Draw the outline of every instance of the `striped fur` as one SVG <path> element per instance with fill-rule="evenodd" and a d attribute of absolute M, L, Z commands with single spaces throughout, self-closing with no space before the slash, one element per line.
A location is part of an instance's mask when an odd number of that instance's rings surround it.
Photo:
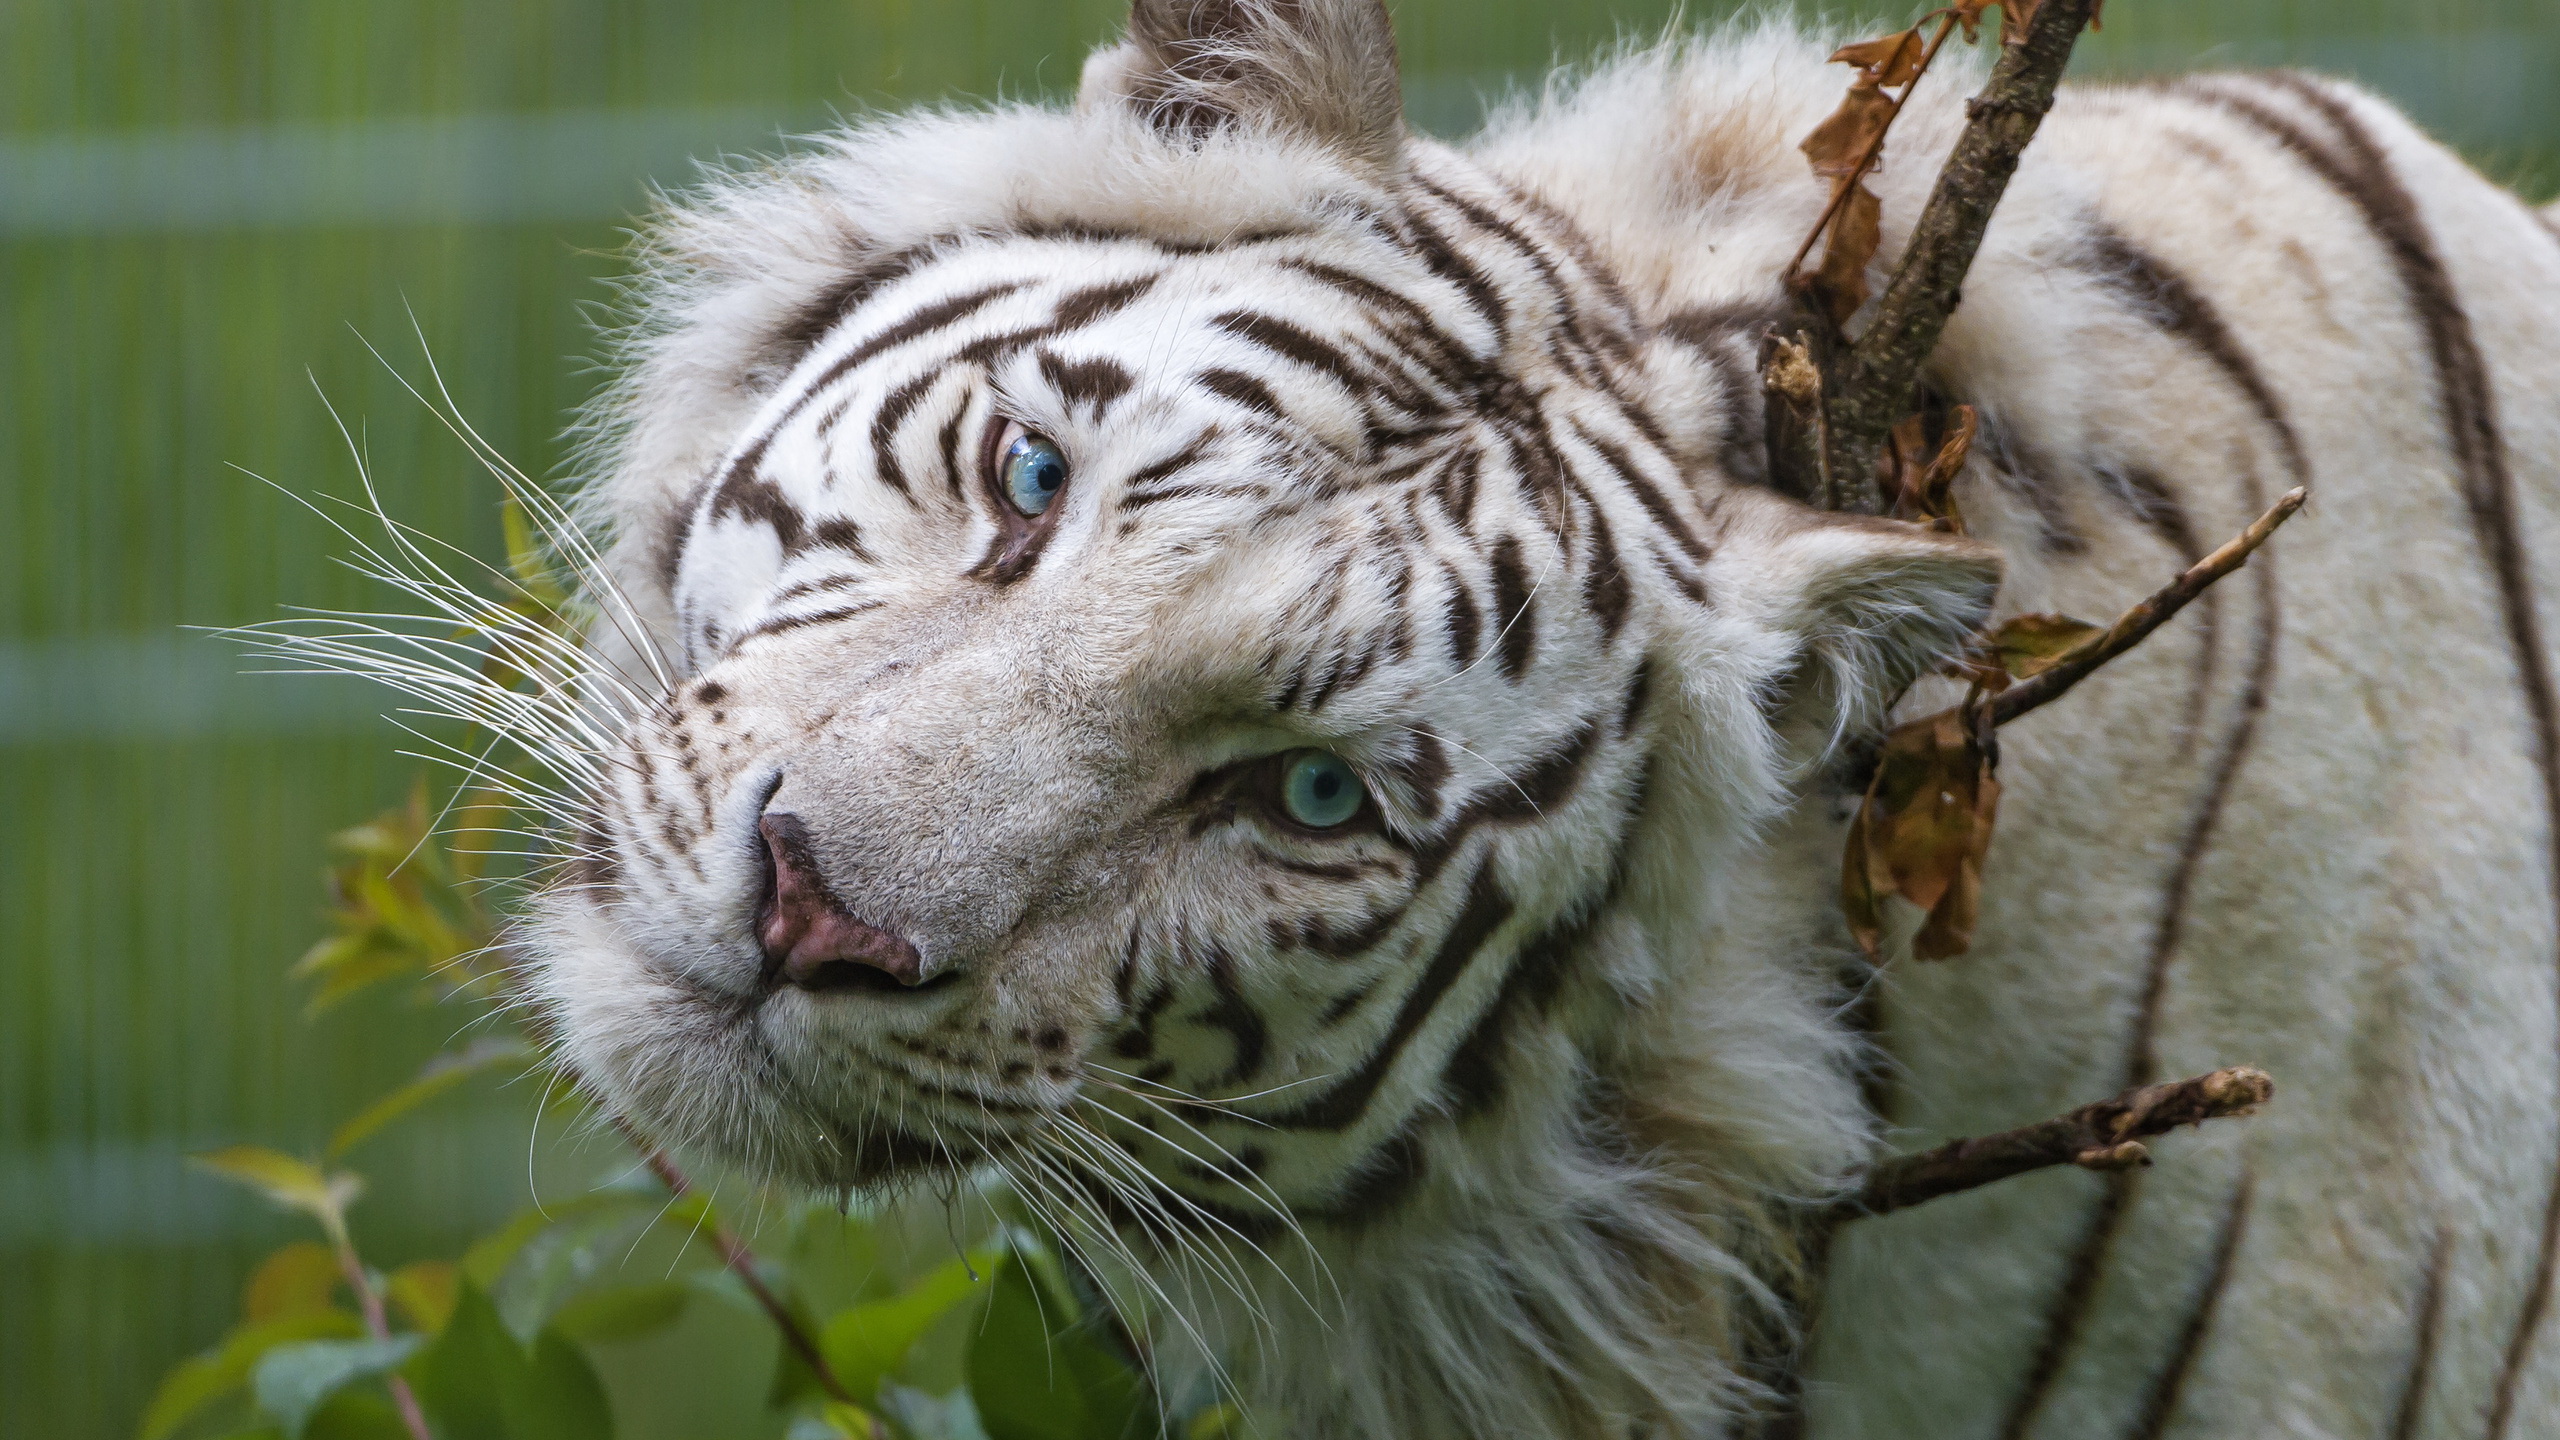
<path fill-rule="evenodd" d="M 2560 1338 L 2542 1320 L 2560 1203 L 2550 660 L 2534 558 L 2560 480 L 2560 237 L 2364 96 L 2276 75 L 2067 92 L 2000 212 L 1931 384 L 1977 406 L 1988 426 L 1961 487 L 1975 526 L 2006 554 L 2006 608 L 2108 614 L 2289 485 L 2314 508 L 2242 581 L 2007 743 L 2003 829 L 1976 955 L 1880 982 L 1880 1036 L 1894 1068 L 1863 1098 L 1830 894 L 1849 772 L 1830 757 L 1986 612 L 2002 563 L 1988 548 L 1883 523 L 1812 515 L 1761 490 L 1755 338 L 1820 201 L 1793 147 L 1840 88 L 1825 45 L 1779 28 L 1631 52 L 1501 117 L 1463 149 L 1407 137 L 1395 115 L 1392 44 L 1375 0 L 1145 0 L 1072 111 L 1019 107 L 877 120 L 710 187 L 660 222 L 620 382 L 599 413 L 590 512 L 620 597 L 590 648 L 601 675 L 663 655 L 674 682 L 619 717 L 604 780 L 562 817 L 586 852 L 528 933 L 536 989 L 567 1064 L 635 1124 L 824 1188 L 891 1186 L 953 1167 L 998 1166 L 1135 1318 L 1167 1366 L 1224 1367 L 1301 1434 L 1577 1437 L 1727 1434 L 1755 1403 L 1740 1357 L 1784 1324 L 1790 1205 L 1836 1186 L 1888 1125 L 1892 1144 L 2005 1127 L 2107 1091 L 2221 1062 L 2270 1067 L 2286 1086 L 2275 1112 L 2136 1178 L 2041 1177 L 1850 1230 L 1812 1342 L 1811 1433 L 1828 1437 L 2538 1434 L 2560 1410 Z M 808 851 L 863 920 L 914 942 L 929 983 L 910 994 L 773 989 L 755 949 L 759 815 L 787 810 L 810 823 Z M 1363 776 L 1375 803 L 1341 831 L 1308 832 L 1274 810 L 1274 756 L 1318 745 Z M 1053 439 L 1073 477 L 1036 520 L 1008 510 L 985 472 L 989 435 L 1014 422 Z M 1889 244 L 1961 116 L 1944 84 L 1896 130 Z"/>

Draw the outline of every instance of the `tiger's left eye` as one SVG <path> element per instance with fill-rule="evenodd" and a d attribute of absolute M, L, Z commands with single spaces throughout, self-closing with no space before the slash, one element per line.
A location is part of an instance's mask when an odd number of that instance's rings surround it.
<path fill-rule="evenodd" d="M 997 484 L 1007 501 L 1025 517 L 1037 517 L 1047 510 L 1065 486 L 1069 472 L 1066 459 L 1059 447 L 1046 438 L 1009 425 L 997 451 Z"/>
<path fill-rule="evenodd" d="M 1289 756 L 1281 775 L 1281 806 L 1295 822 L 1316 829 L 1334 828 L 1350 820 L 1359 812 L 1365 798 L 1365 787 L 1356 772 L 1338 756 L 1326 751 L 1308 750 Z"/>

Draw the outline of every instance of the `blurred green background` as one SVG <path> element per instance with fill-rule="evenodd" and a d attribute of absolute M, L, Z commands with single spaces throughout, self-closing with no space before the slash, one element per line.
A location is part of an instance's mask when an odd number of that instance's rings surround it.
<path fill-rule="evenodd" d="M 319 523 L 244 471 L 302 493 L 353 489 L 351 462 L 314 383 L 359 430 L 393 510 L 435 533 L 495 554 L 497 490 L 365 350 L 361 335 L 414 371 L 413 315 L 468 417 L 530 473 L 558 473 L 563 418 L 593 383 L 589 321 L 646 182 L 683 183 L 695 158 L 763 150 L 844 110 L 927 99 L 1061 94 L 1120 10 L 1111 0 L 159 0 L 15 0 L 0 11 L 0 583 L 0 1437 L 124 1436 L 159 1373 L 228 1324 L 248 1265 L 301 1226 L 181 1163 L 187 1152 L 239 1140 L 314 1149 L 330 1126 L 451 1040 L 452 1017 L 380 995 L 313 1027 L 283 969 L 320 930 L 325 834 L 397 800 L 417 772 L 373 694 L 351 683 L 246 678 L 225 646 L 179 628 L 263 620 L 287 603 L 356 606 L 378 599 L 330 559 L 339 549 Z M 2560 10 L 2549 0 L 2118 0 L 2083 54 L 2087 73 L 2287 62 L 2353 74 L 2393 95 L 2497 178 L 2543 197 L 2560 178 Z M 529 1138 L 532 1094 L 490 1083 L 353 1157 L 374 1183 L 355 1218 L 375 1264 L 445 1253 L 526 1203 L 529 1175 L 574 1190 L 594 1167 Z M 1461 132 L 1503 87 L 1672 13 L 1658 0 L 1399 0 L 1412 114 L 1428 130 Z"/>

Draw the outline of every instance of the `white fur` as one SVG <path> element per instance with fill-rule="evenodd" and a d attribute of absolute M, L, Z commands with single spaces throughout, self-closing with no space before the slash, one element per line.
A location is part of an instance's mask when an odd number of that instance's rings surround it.
<path fill-rule="evenodd" d="M 602 571 L 685 673 L 630 732 L 599 793 L 620 878 L 547 896 L 532 919 L 538 990 L 570 1068 L 641 1123 L 819 1184 L 866 1179 L 865 1139 L 885 1120 L 1007 1165 L 1144 1315 L 1224 1357 L 1306 1435 L 1720 1434 L 1759 1392 L 1739 1366 L 1793 1265 L 1788 1205 L 1831 1193 L 1875 1143 L 1841 1003 L 1835 885 L 1843 808 L 1826 751 L 1978 618 L 1993 572 L 1978 548 L 1810 515 L 1720 474 L 1751 401 L 1732 371 L 1655 333 L 1680 313 L 1764 301 L 1823 197 L 1794 146 L 1843 88 L 1822 42 L 1770 27 L 1628 53 L 1503 115 L 1462 155 L 1404 138 L 1379 104 L 1374 5 L 1310 3 L 1269 76 L 1217 85 L 1164 82 L 1160 43 L 1098 58 L 1082 105 L 878 119 L 672 205 L 647 246 L 621 381 L 598 414 L 587 516 L 612 539 Z M 2267 1116 L 2161 1146 L 2033 1435 L 2125 1435 L 2155 1396 L 2244 1168 L 2256 1195 L 2234 1266 L 2167 1417 L 2181 1434 L 2375 1435 L 2398 1413 L 2426 1257 L 2449 1235 L 2442 1343 L 2416 1434 L 2474 1435 L 2519 1311 L 2555 1166 L 2552 852 L 2513 662 L 2448 459 L 2423 336 L 2369 230 L 2332 188 L 2227 110 L 2177 92 L 2067 91 L 2002 206 L 1932 373 L 2001 432 L 1960 486 L 1966 513 L 2011 563 L 2005 608 L 2108 616 L 2183 563 L 2132 507 L 2147 476 L 2216 544 L 2291 482 L 2271 430 L 2229 378 L 2083 262 L 2095 216 L 2187 277 L 2270 381 L 2310 460 L 2315 500 L 2263 559 L 2133 656 L 2004 737 L 2004 810 L 1975 954 L 1884 974 L 1891 1146 L 2007 1128 L 2121 1085 L 2170 873 L 2237 723 L 2263 607 L 2281 606 L 2274 686 L 2194 876 L 2156 1025 L 2164 1074 L 2256 1062 L 2282 1087 Z M 1489 521 L 1554 582 L 1528 684 L 1421 656 L 1384 663 L 1313 723 L 1265 716 L 1251 656 L 1441 607 L 1446 583 L 1426 564 L 1398 584 L 1353 541 L 1399 513 L 1358 486 L 1363 411 L 1207 322 L 1244 298 L 1354 343 L 1367 319 L 1264 262 L 1049 235 L 1067 227 L 1189 244 L 1299 231 L 1275 250 L 1376 275 L 1540 405 L 1666 467 L 1669 511 L 1712 541 L 1708 560 L 1635 563 L 1625 637 L 1592 631 L 1560 598 L 1592 542 L 1555 542 L 1524 497 L 1488 492 Z M 1268 1170 L 1226 1200 L 1305 1210 L 1302 1226 L 1252 1238 L 1182 1208 L 1175 1140 L 1115 1131 L 1155 1173 L 1114 1186 L 1193 1238 L 1138 1245 L 1077 1217 L 1052 1168 L 1115 1164 L 1061 1126 L 972 1114 L 915 1086 L 1124 1127 L 1143 1107 L 1094 1068 L 1133 1019 L 1110 974 L 1125 941 L 1144 995 L 1234 986 L 1264 1017 L 1265 1072 L 1206 1100 L 1268 1112 L 1352 1069 L 1389 1030 L 1388 999 L 1316 1020 L 1342 975 L 1410 985 L 1478 863 L 1508 904 L 1485 952 L 1577 934 L 1553 1007 L 1502 1035 L 1494 1108 L 1468 1115 L 1439 1080 L 1504 989 L 1499 966 L 1470 966 L 1412 1036 L 1365 1120 L 1330 1139 L 1269 1139 Z M 1619 688 L 1635 651 L 1657 667 L 1652 702 L 1554 813 L 1502 827 L 1414 895 L 1416 945 L 1320 965 L 1263 952 L 1250 826 L 1188 834 L 1152 819 L 1193 772 L 1290 745 L 1324 744 L 1371 771 L 1395 836 L 1430 832 L 1398 787 L 1421 725 L 1458 747 L 1459 784 L 1524 773 Z M 2036 1348 L 2098 1180 L 2053 1172 L 1846 1231 L 1812 1348 L 1812 1431 L 1825 1437 L 1994 1435 Z M 997 523 L 901 500 L 880 482 L 858 420 L 907 370 L 829 371 L 905 313 L 1013 277 L 949 342 L 1034 322 L 1078 284 L 1144 264 L 1159 288 L 1076 343 L 1132 367 L 1132 399 L 1088 425 L 1022 355 L 920 401 L 974 427 L 994 410 L 1075 440 L 1079 479 L 1035 572 L 1002 593 L 961 577 Z M 2560 463 L 2560 243 L 2526 211 L 2364 97 L 2335 89 L 2381 140 L 2472 310 L 2536 555 L 2547 553 Z M 971 988 L 927 1011 L 760 990 L 744 925 L 760 786 L 779 776 L 775 805 L 821 818 L 829 874 Z M 1188 376 L 1251 365 L 1305 422 L 1207 463 L 1224 492 L 1151 507 L 1146 526 L 1110 530 L 1101 506 L 1220 408 Z M 1498 335 L 1451 282 L 1377 236 L 1380 217 L 1430 212 L 1426 181 L 1537 233 L 1557 282 L 1480 234 L 1457 247 L 1511 302 Z M 1889 259 L 1957 126 L 1964 78 L 1940 73 L 1899 124 L 1882 181 Z M 702 486 L 766 441 L 761 467 L 799 515 L 859 524 L 871 561 L 801 553 Z M 1384 1217 L 1325 1218 L 1387 1133 L 1410 1125 L 1422 1180 Z M 1651 449 L 1554 352 L 1568 300 L 1662 440 Z M 1182 999 L 1156 1053 L 1196 1077 L 1244 1050 Z M 892 615 L 736 638 L 815 605 L 782 597 L 812 579 Z M 1665 532 L 1581 447 L 1592 510 L 1620 538 Z M 2560 1392 L 2548 1334 L 2533 1352 L 2518 1435 L 2547 1432 Z M 1468 534 L 1416 506 L 1417 546 L 1484 583 Z M 1290 11 L 1249 5 L 1221 55 L 1250 57 Z M 629 674 L 648 647 L 601 627 L 599 662 Z M 836 433 L 802 397 L 831 384 L 858 418 Z M 1256 1139 L 1201 1110 L 1201 1151 Z M 847 282 L 926 251 L 875 295 Z M 1176 101 L 1226 119 L 1165 129 Z M 673 757 L 704 754 L 698 803 Z"/>

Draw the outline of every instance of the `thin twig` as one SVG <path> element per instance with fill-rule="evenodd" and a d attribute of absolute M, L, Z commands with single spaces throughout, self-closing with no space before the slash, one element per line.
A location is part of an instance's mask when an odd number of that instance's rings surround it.
<path fill-rule="evenodd" d="M 832 1400 L 849 1405 L 859 1404 L 833 1373 L 814 1337 L 762 1277 L 754 1253 L 722 1222 L 713 1216 L 708 1225 L 711 1239 L 729 1270 L 737 1275 L 777 1327 L 786 1346 L 812 1371 L 820 1387 Z M 614 1122 L 635 1148 L 651 1171 L 679 1200 L 694 1193 L 692 1184 L 666 1152 L 651 1144 L 617 1117 Z"/>
<path fill-rule="evenodd" d="M 1876 165 L 1891 128 L 1959 21 L 1951 10 L 1924 17 L 1911 28 L 1927 24 L 1932 17 L 1942 19 L 1938 32 L 1928 43 L 1912 75 L 1848 175 L 1836 185 L 1828 202 L 1784 272 L 1792 279 L 1799 275 L 1805 262 L 1850 195 Z"/>
<path fill-rule="evenodd" d="M 2060 697 L 2093 671 L 2133 647 L 2216 582 L 2239 569 L 2264 542 L 2303 505 L 2308 491 L 2298 486 L 2289 491 L 2239 535 L 2190 567 L 2164 588 L 2125 611 L 2104 633 L 2089 638 L 2057 658 L 2051 667 L 2013 685 L 1989 701 L 1994 725 L 2006 724 Z"/>
<path fill-rule="evenodd" d="M 342 1276 L 357 1299 L 368 1334 L 379 1342 L 391 1337 L 383 1302 L 343 1226 L 330 1226 L 332 1245 Z M 405 1429 L 414 1440 L 435 1440 L 414 1392 L 404 1377 L 394 1374 L 386 1377 L 386 1384 Z"/>
<path fill-rule="evenodd" d="M 1988 1136 L 1958 1140 L 1925 1152 L 1882 1160 L 1870 1170 L 1858 1194 L 1835 1205 L 1828 1215 L 1834 1223 L 1888 1213 L 2036 1170 L 2066 1164 L 2101 1170 L 2119 1170 L 2149 1163 L 2145 1139 L 2212 1119 L 2246 1116 L 2273 1096 L 2274 1082 L 2263 1070 L 2239 1065 L 2180 1081 L 2138 1087 L 2040 1123 Z"/>

